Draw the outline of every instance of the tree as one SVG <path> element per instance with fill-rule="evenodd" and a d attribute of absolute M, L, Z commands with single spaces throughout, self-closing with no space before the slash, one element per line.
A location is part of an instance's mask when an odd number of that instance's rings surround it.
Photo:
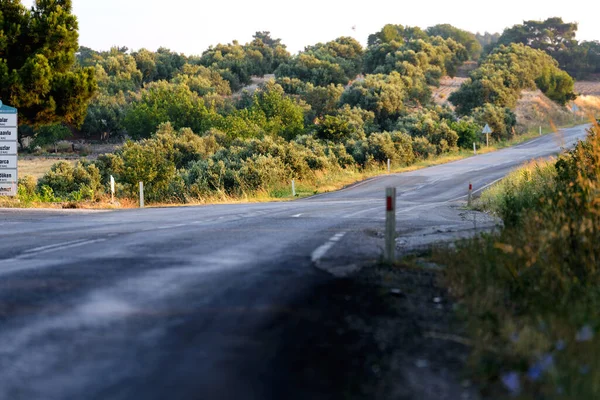
<path fill-rule="evenodd" d="M 449 99 L 456 107 L 457 114 L 468 115 L 473 109 L 488 103 L 501 107 L 514 108 L 520 96 L 522 90 L 539 88 L 553 100 L 562 104 L 574 98 L 573 87 L 574 83 L 572 78 L 558 67 L 558 63 L 546 53 L 540 50 L 536 50 L 521 44 L 512 44 L 508 46 L 500 46 L 484 60 L 480 67 L 471 73 L 470 79 L 465 82 L 458 91 L 452 93 Z"/>
<path fill-rule="evenodd" d="M 97 87 L 93 68 L 83 68 L 75 66 L 75 54 L 78 49 L 78 25 L 76 17 L 72 13 L 72 0 L 37 0 L 31 10 L 27 10 L 19 0 L 3 0 L 0 4 L 0 99 L 19 109 L 20 123 L 38 126 L 59 123 L 80 125 L 83 121 L 88 103 Z"/>
<path fill-rule="evenodd" d="M 191 91 L 186 84 L 174 84 L 163 81 L 159 81 L 148 84 L 128 108 L 123 123 L 129 135 L 135 138 L 145 138 L 153 134 L 161 123 L 171 122 L 175 129 L 187 127 L 198 133 L 202 133 L 211 128 L 219 116 L 214 111 L 207 108 L 197 94 Z"/>
<path fill-rule="evenodd" d="M 330 84 L 338 84 L 345 85 L 355 78 L 357 74 L 361 72 L 362 68 L 363 52 L 362 46 L 355 39 L 348 37 L 341 37 L 335 40 L 325 43 L 319 43 L 313 46 L 309 46 L 297 56 L 280 65 L 274 73 L 279 78 L 287 77 L 300 79 L 305 82 L 309 82 L 316 86 L 326 86 Z"/>
<path fill-rule="evenodd" d="M 426 32 L 431 36 L 440 36 L 445 39 L 451 38 L 465 47 L 470 59 L 478 59 L 482 51 L 482 46 L 473 33 L 459 29 L 449 24 L 438 24 L 427 29 Z"/>

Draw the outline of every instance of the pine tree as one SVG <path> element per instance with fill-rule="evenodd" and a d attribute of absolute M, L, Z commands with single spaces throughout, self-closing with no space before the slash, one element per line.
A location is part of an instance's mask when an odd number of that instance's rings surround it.
<path fill-rule="evenodd" d="M 62 123 L 78 126 L 83 122 L 88 103 L 97 87 L 93 68 L 78 68 L 75 63 L 75 54 L 78 49 L 78 25 L 76 17 L 72 13 L 72 0 L 36 0 L 35 6 L 28 10 L 19 0 L 1 0 L 0 5 L 0 99 L 5 103 L 18 108 L 20 123 L 35 126 Z"/>

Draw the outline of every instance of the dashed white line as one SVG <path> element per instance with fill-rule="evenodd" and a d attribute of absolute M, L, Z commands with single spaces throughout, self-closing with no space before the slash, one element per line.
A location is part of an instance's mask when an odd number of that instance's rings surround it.
<path fill-rule="evenodd" d="M 311 259 L 313 263 L 318 263 L 333 246 L 343 238 L 346 234 L 346 232 L 342 232 L 335 235 L 331 238 L 324 244 L 315 250 L 311 255 Z"/>
<path fill-rule="evenodd" d="M 381 206 L 375 207 L 349 214 L 346 215 L 342 218 L 351 218 L 357 216 L 361 214 L 370 212 L 378 210 L 382 210 L 384 207 L 383 203 Z"/>
<path fill-rule="evenodd" d="M 299 218 L 304 214 L 295 214 L 297 215 L 293 215 L 292 218 Z"/>
<path fill-rule="evenodd" d="M 22 253 L 34 253 L 43 252 L 43 251 L 57 248 L 70 245 L 81 243 L 86 241 L 85 239 L 82 239 L 78 240 L 69 242 L 61 243 L 38 247 L 26 250 Z"/>
<path fill-rule="evenodd" d="M 25 251 L 20 255 L 13 258 L 13 260 L 17 260 L 48 253 L 72 248 L 106 241 L 108 239 L 95 239 L 93 240 L 81 240 L 63 243 L 55 245 L 45 246 L 32 249 Z"/>

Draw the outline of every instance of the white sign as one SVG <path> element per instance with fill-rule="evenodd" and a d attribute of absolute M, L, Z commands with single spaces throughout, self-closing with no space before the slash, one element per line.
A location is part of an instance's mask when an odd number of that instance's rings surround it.
<path fill-rule="evenodd" d="M 17 182 L 17 170 L 15 169 L 3 169 L 1 170 L 0 171 L 0 183 L 12 183 Z"/>
<path fill-rule="evenodd" d="M 17 149 L 18 147 L 16 142 L 8 142 L 4 143 L 0 143 L 0 155 L 16 155 L 17 153 Z"/>
<path fill-rule="evenodd" d="M 16 142 L 17 140 L 17 129 L 16 127 L 8 128 L 4 127 L 0 127 L 0 142 L 5 141 L 11 141 Z M 2 118 L 1 114 L 0 113 L 0 118 Z"/>
<path fill-rule="evenodd" d="M 18 126 L 17 123 L 17 114 L 0 114 L 0 127 L 11 127 L 15 128 Z"/>
<path fill-rule="evenodd" d="M 0 170 L 5 169 L 16 169 L 17 167 L 17 156 L 15 155 L 0 155 Z"/>
<path fill-rule="evenodd" d="M 0 196 L 16 196 L 18 193 L 18 166 L 17 162 L 18 138 L 18 113 L 17 109 L 5 105 L 0 102 Z"/>
<path fill-rule="evenodd" d="M 493 133 L 492 132 L 492 131 L 488 124 L 486 124 L 484 128 L 482 133 L 487 134 Z"/>
<path fill-rule="evenodd" d="M 0 183 L 0 196 L 16 196 L 17 194 L 17 185 L 14 181 L 13 183 Z"/>

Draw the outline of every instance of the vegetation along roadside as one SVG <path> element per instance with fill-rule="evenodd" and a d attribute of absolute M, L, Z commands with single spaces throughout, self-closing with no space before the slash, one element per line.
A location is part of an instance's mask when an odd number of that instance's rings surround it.
<path fill-rule="evenodd" d="M 600 303 L 600 229 L 600 128 L 597 123 L 590 129 L 588 138 L 573 150 L 552 161 L 532 163 L 514 172 L 482 195 L 479 206 L 502 217 L 504 226 L 501 232 L 459 242 L 453 249 L 436 249 L 433 259 L 445 266 L 444 279 L 465 321 L 473 343 L 471 363 L 476 378 L 490 398 L 502 398 L 507 393 L 519 399 L 592 399 L 600 397 L 600 355 L 598 307 Z"/>

